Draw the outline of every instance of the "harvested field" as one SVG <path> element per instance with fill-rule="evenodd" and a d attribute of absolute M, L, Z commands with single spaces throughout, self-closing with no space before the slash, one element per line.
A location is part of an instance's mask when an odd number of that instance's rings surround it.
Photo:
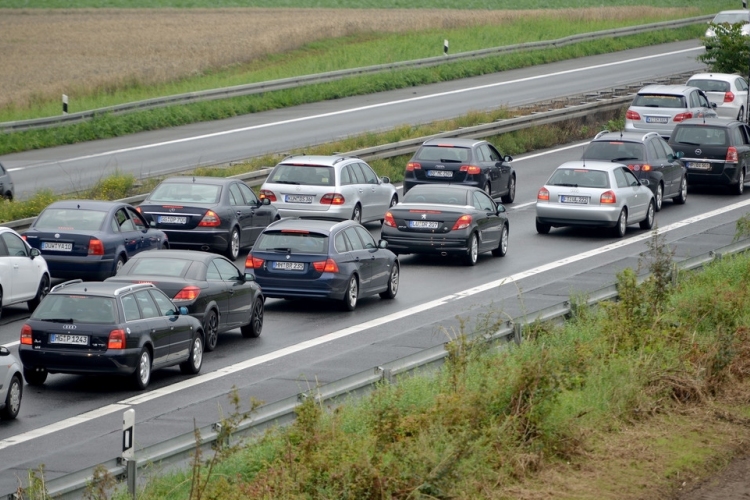
<path fill-rule="evenodd" d="M 658 16 L 663 18 L 690 15 L 689 9 L 660 9 L 648 7 L 607 7 L 583 9 L 507 11 L 421 10 L 417 16 L 414 10 L 312 9 L 99 9 L 33 10 L 0 9 L 0 66 L 6 70 L 0 73 L 0 107 L 13 106 L 22 108 L 36 101 L 59 99 L 60 94 L 90 93 L 135 85 L 157 84 L 236 64 L 248 63 L 265 55 L 290 51 L 315 40 L 370 33 L 399 33 L 435 29 L 457 29 L 470 26 L 521 22 L 532 16 L 553 16 L 561 20 L 627 20 Z"/>

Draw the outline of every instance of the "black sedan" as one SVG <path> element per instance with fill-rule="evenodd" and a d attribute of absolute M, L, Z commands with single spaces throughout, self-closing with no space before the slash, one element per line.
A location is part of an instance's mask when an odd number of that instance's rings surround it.
<path fill-rule="evenodd" d="M 509 224 L 505 207 L 496 203 L 482 190 L 474 187 L 453 185 L 440 186 L 432 185 L 415 186 L 404 196 L 403 200 L 386 213 L 381 232 L 382 239 L 388 242 L 388 247 L 398 254 L 416 253 L 461 256 L 469 266 L 477 263 L 479 253 L 490 251 L 496 256 L 505 256 L 508 248 Z"/>
<path fill-rule="evenodd" d="M 354 310 L 360 297 L 377 294 L 383 299 L 394 299 L 398 291 L 400 268 L 396 255 L 386 248 L 385 241 L 376 242 L 371 234 L 360 224 L 351 220 L 341 222 L 293 218 L 286 218 L 267 226 L 246 258 L 246 271 L 253 273 L 265 296 L 279 298 L 325 298 L 341 301 L 343 308 L 349 311 Z"/>
<path fill-rule="evenodd" d="M 743 194 L 750 161 L 750 127 L 741 121 L 712 118 L 686 120 L 677 124 L 669 140 L 671 148 L 682 155 L 682 159 L 687 169 L 688 185 L 728 185 L 733 193 L 739 195 Z"/>
<path fill-rule="evenodd" d="M 143 251 L 169 248 L 169 242 L 165 233 L 149 226 L 142 216 L 129 204 L 113 201 L 85 200 L 66 200 L 54 202 L 47 206 L 35 220 L 23 236 L 30 246 L 39 250 L 46 261 L 52 278 L 102 280 L 113 275 L 133 256 Z"/>
<path fill-rule="evenodd" d="M 262 332 L 264 309 L 264 298 L 259 285 L 254 280 L 253 275 L 243 273 L 227 258 L 210 253 L 185 250 L 167 250 L 140 254 L 126 263 L 117 275 L 106 280 L 111 281 L 135 283 L 152 283 L 169 296 L 176 305 L 186 307 L 189 314 L 201 321 L 205 335 L 205 351 L 212 351 L 216 347 L 219 334 L 239 327 L 244 338 L 257 338 Z"/>
<path fill-rule="evenodd" d="M 138 208 L 145 218 L 167 234 L 172 247 L 223 253 L 233 261 L 238 258 L 241 248 L 252 246 L 260 233 L 271 222 L 280 218 L 276 208 L 266 199 L 260 200 L 250 188 L 241 180 L 229 178 L 178 176 L 164 179 Z"/>
<path fill-rule="evenodd" d="M 129 377 L 138 390 L 148 387 L 153 369 L 179 365 L 182 373 L 197 374 L 202 366 L 204 335 L 200 322 L 188 314 L 186 308 L 177 308 L 165 294 L 151 284 L 130 284 L 73 280 L 54 287 L 21 328 L 19 353 L 26 382 L 31 385 L 42 385 L 50 373 L 60 373 L 84 375 L 117 375 Z"/>

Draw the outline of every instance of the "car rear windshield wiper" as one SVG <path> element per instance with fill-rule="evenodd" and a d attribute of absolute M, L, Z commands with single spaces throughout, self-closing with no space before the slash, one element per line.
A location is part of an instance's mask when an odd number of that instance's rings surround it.
<path fill-rule="evenodd" d="M 701 144 L 699 143 L 684 141 L 677 141 L 677 143 L 681 144 L 685 144 L 694 146 L 698 146 Z"/>
<path fill-rule="evenodd" d="M 285 184 L 297 185 L 301 184 L 299 182 L 283 180 L 279 180 L 277 181 L 273 181 L 274 183 Z"/>
<path fill-rule="evenodd" d="M 572 187 L 579 187 L 579 185 L 578 184 L 566 183 L 556 183 L 555 186 Z"/>
<path fill-rule="evenodd" d="M 71 323 L 75 322 L 73 318 L 44 318 L 45 322 L 46 321 L 61 323 Z"/>
<path fill-rule="evenodd" d="M 440 159 L 440 162 L 443 163 L 460 163 L 461 161 L 462 160 L 452 159 Z"/>
<path fill-rule="evenodd" d="M 622 157 L 620 158 L 615 158 L 610 161 L 613 162 L 618 162 L 628 160 L 638 160 L 638 158 L 634 157 Z"/>
<path fill-rule="evenodd" d="M 281 248 L 283 247 L 279 247 L 271 249 L 275 252 L 286 253 L 291 253 L 292 249 L 287 247 Z"/>

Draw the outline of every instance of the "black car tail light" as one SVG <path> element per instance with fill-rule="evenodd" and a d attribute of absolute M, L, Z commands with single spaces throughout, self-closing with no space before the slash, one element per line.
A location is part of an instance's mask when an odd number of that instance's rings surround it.
<path fill-rule="evenodd" d="M 21 329 L 20 336 L 20 344 L 25 345 L 32 345 L 33 341 L 33 333 L 32 329 L 28 324 L 24 324 Z"/>
<path fill-rule="evenodd" d="M 338 273 L 339 269 L 335 261 L 329 258 L 326 261 L 314 262 L 312 264 L 314 268 L 317 272 L 323 272 Z"/>
<path fill-rule="evenodd" d="M 416 170 L 421 170 L 421 164 L 417 162 L 408 162 L 406 166 L 406 171 L 408 172 Z"/>
<path fill-rule="evenodd" d="M 462 165 L 459 169 L 460 172 L 465 172 L 469 175 L 477 175 L 481 173 L 481 169 L 479 166 L 471 165 Z"/>
<path fill-rule="evenodd" d="M 95 238 L 91 238 L 89 242 L 88 251 L 88 255 L 104 255 L 104 246 L 101 240 Z"/>
<path fill-rule="evenodd" d="M 394 218 L 391 212 L 387 212 L 384 217 L 384 222 L 383 220 L 384 225 L 391 227 L 396 227 L 396 223 Z"/>
<path fill-rule="evenodd" d="M 738 158 L 738 153 L 736 148 L 731 146 L 727 149 L 727 152 L 725 160 L 725 161 L 729 163 L 736 163 L 739 161 Z"/>
<path fill-rule="evenodd" d="M 458 230 L 466 228 L 470 226 L 472 222 L 472 216 L 467 214 L 460 216 L 459 218 L 454 225 L 452 229 L 453 230 Z"/>
<path fill-rule="evenodd" d="M 198 225 L 200 227 L 216 227 L 220 226 L 221 222 L 220 218 L 214 211 L 208 210 Z"/>
<path fill-rule="evenodd" d="M 108 338 L 107 349 L 124 349 L 126 345 L 125 331 L 121 329 L 117 329 L 110 332 Z"/>
<path fill-rule="evenodd" d="M 262 268 L 264 263 L 264 259 L 262 259 L 255 257 L 251 254 L 248 254 L 245 263 L 245 269 L 258 269 Z"/>
<path fill-rule="evenodd" d="M 191 301 L 197 299 L 201 291 L 199 287 L 192 285 L 183 288 L 173 297 L 173 301 Z"/>

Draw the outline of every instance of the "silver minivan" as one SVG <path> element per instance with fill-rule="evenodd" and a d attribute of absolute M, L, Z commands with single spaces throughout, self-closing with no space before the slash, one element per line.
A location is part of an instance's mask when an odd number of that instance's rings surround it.
<path fill-rule="evenodd" d="M 626 113 L 625 130 L 635 132 L 656 132 L 667 140 L 677 123 L 690 118 L 717 117 L 716 105 L 711 103 L 705 93 L 697 87 L 682 85 L 650 85 L 640 89 Z"/>

